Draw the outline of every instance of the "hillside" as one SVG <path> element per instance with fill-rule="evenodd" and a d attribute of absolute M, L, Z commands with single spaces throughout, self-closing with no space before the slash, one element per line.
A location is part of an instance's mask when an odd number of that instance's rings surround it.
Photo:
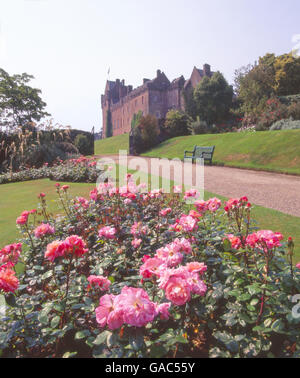
<path fill-rule="evenodd" d="M 95 141 L 95 155 L 109 155 L 118 154 L 120 149 L 121 150 L 125 150 L 129 151 L 129 137 L 128 133 L 100 140 Z"/>
<path fill-rule="evenodd" d="M 252 169 L 278 172 L 296 174 L 300 175 L 300 130 L 286 130 L 282 131 L 269 131 L 249 133 L 204 134 L 204 135 L 188 136 L 173 138 L 164 142 L 143 154 L 144 156 L 164 158 L 183 158 L 185 149 L 192 152 L 194 145 L 207 146 L 215 145 L 216 147 L 213 160 L 213 164 Z"/>

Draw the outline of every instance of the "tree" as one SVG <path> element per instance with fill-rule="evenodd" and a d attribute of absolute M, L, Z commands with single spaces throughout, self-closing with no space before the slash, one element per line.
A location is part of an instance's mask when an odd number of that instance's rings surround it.
<path fill-rule="evenodd" d="M 224 122 L 228 118 L 230 109 L 232 105 L 233 97 L 233 88 L 229 85 L 224 77 L 220 72 L 215 72 L 210 79 L 207 75 L 202 79 L 194 91 L 194 98 L 197 110 L 197 114 L 201 120 L 206 121 L 208 125 Z"/>
<path fill-rule="evenodd" d="M 50 116 L 50 114 L 45 111 L 46 103 L 40 98 L 41 90 L 40 90 L 27 85 L 34 77 L 25 73 L 10 76 L 5 70 L 0 69 L 0 121 L 1 125 L 13 129 L 20 126 L 24 126 L 34 121 L 39 121 L 46 116 Z"/>
<path fill-rule="evenodd" d="M 254 123 L 258 122 L 261 114 L 266 110 L 268 100 L 276 96 L 294 95 L 300 93 L 300 58 L 294 57 L 292 53 L 277 56 L 268 52 L 265 56 L 259 58 L 258 64 L 243 67 L 235 72 L 235 89 L 238 99 L 241 103 L 239 110 Z"/>
<path fill-rule="evenodd" d="M 142 111 L 140 110 L 137 114 L 135 113 L 134 112 L 133 117 L 131 123 L 131 129 L 135 128 L 139 123 L 140 120 L 143 115 Z"/>
<path fill-rule="evenodd" d="M 274 87 L 276 94 L 280 96 L 289 95 L 294 95 L 300 93 L 300 57 L 294 57 L 292 53 L 284 54 L 275 58 L 274 64 L 275 78 L 275 83 Z"/>
<path fill-rule="evenodd" d="M 261 62 L 260 64 L 253 66 L 247 66 L 248 68 L 243 71 L 243 68 L 236 72 L 235 80 L 238 98 L 241 104 L 240 109 L 241 112 L 251 118 L 252 122 L 256 122 L 259 114 L 264 110 L 267 100 L 274 95 L 274 79 L 273 68 L 271 65 Z"/>
<path fill-rule="evenodd" d="M 169 110 L 166 116 L 165 127 L 168 133 L 172 136 L 179 136 L 188 135 L 189 133 L 188 126 L 189 124 L 192 120 L 190 116 L 186 113 L 176 110 Z"/>
<path fill-rule="evenodd" d="M 139 153 L 143 152 L 152 147 L 158 143 L 158 137 L 160 132 L 158 122 L 156 117 L 149 114 L 147 116 L 142 116 L 139 120 L 138 124 L 132 129 L 133 142 L 135 153 Z"/>
<path fill-rule="evenodd" d="M 106 115 L 106 133 L 105 137 L 108 138 L 112 136 L 113 135 L 113 131 L 112 122 L 111 113 L 110 109 L 108 109 Z"/>

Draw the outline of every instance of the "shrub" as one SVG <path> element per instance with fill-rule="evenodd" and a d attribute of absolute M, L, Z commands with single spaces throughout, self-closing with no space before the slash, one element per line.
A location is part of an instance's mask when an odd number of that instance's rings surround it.
<path fill-rule="evenodd" d="M 7 304 L 6 314 L 0 323 L 0 348 L 4 357 L 177 357 L 300 357 L 300 319 L 292 316 L 293 295 L 300 292 L 300 270 L 292 266 L 293 242 L 291 238 L 285 243 L 280 233 L 254 229 L 251 222 L 251 206 L 246 197 L 228 200 L 222 210 L 220 200 L 213 198 L 207 201 L 196 201 L 194 210 L 189 211 L 176 193 L 164 194 L 158 190 L 142 194 L 127 176 L 127 183 L 118 190 L 111 183 L 103 184 L 90 193 L 90 199 L 81 198 L 69 199 L 67 186 L 56 185 L 58 197 L 65 215 L 53 218 L 47 209 L 46 194 L 40 193 L 38 210 L 24 211 L 17 220 L 22 236 L 21 242 L 6 246 L 0 252 L 0 286 Z M 11 269 L 19 260 L 24 266 L 23 272 L 17 274 Z M 195 196 L 195 192 L 187 191 L 185 197 Z"/>
<path fill-rule="evenodd" d="M 188 135 L 189 131 L 188 126 L 192 120 L 186 113 L 176 110 L 171 110 L 166 114 L 165 128 L 171 137 L 181 136 Z"/>
<path fill-rule="evenodd" d="M 140 153 L 145 151 L 150 148 L 158 144 L 159 128 L 157 118 L 149 114 L 138 119 L 138 124 L 132 130 L 132 134 L 134 149 L 136 153 Z"/>
<path fill-rule="evenodd" d="M 266 101 L 265 109 L 259 116 L 259 117 L 256 130 L 259 131 L 268 130 L 273 123 L 277 121 L 286 117 L 287 111 L 287 107 L 280 102 L 277 98 L 271 98 Z"/>
<path fill-rule="evenodd" d="M 300 121 L 298 120 L 295 121 L 291 119 L 282 119 L 282 120 L 275 122 L 270 128 L 271 131 L 276 130 L 283 130 L 296 129 L 300 129 Z"/>
<path fill-rule="evenodd" d="M 294 102 L 288 107 L 287 112 L 288 117 L 293 119 L 294 120 L 300 120 L 300 101 L 296 102 Z"/>
<path fill-rule="evenodd" d="M 64 161 L 59 160 L 54 163 L 52 167 L 48 166 L 48 162 L 39 168 L 33 168 L 25 167 L 18 172 L 10 172 L 0 175 L 0 184 L 3 184 L 11 182 L 15 182 L 32 180 L 45 178 L 49 178 L 56 181 L 83 182 L 96 182 L 101 172 L 96 166 L 96 162 L 94 158 L 78 157 Z"/>
<path fill-rule="evenodd" d="M 201 121 L 199 117 L 197 117 L 197 120 L 190 123 L 188 127 L 189 132 L 193 135 L 197 135 L 204 134 L 209 132 L 209 128 L 206 121 Z"/>
<path fill-rule="evenodd" d="M 89 152 L 89 148 L 90 148 L 89 144 L 89 140 L 88 140 L 87 136 L 86 136 L 82 134 L 78 134 L 75 139 L 74 143 L 77 148 L 79 151 L 79 153 L 83 155 L 87 155 Z"/>

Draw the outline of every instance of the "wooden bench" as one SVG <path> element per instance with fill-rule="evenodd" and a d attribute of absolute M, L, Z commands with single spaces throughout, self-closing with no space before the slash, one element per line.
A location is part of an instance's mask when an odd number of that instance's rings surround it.
<path fill-rule="evenodd" d="M 194 150 L 192 151 L 185 151 L 184 154 L 184 159 L 192 159 L 192 163 L 194 163 L 197 157 L 198 158 L 203 158 L 205 162 L 206 161 L 209 161 L 210 165 L 212 164 L 212 160 L 215 147 L 215 146 L 208 147 L 194 146 Z M 188 156 L 187 154 L 192 154 L 192 156 Z"/>

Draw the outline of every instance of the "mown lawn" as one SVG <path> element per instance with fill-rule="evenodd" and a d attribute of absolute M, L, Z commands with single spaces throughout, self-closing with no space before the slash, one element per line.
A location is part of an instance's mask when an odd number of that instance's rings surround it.
<path fill-rule="evenodd" d="M 14 242 L 18 236 L 18 230 L 16 226 L 16 219 L 22 211 L 37 208 L 38 204 L 38 200 L 37 195 L 43 191 L 46 195 L 47 203 L 51 212 L 55 213 L 60 212 L 60 207 L 55 187 L 55 182 L 48 179 L 44 179 L 38 180 L 5 184 L 0 185 L 0 248 L 6 244 Z M 95 184 L 75 183 L 59 183 L 62 185 L 66 184 L 70 185 L 69 193 L 71 197 L 80 196 L 88 196 L 89 192 L 95 187 Z"/>
<path fill-rule="evenodd" d="M 109 155 L 118 154 L 120 150 L 124 150 L 129 151 L 129 134 L 124 134 L 117 136 L 95 141 L 95 155 Z"/>
<path fill-rule="evenodd" d="M 271 131 L 248 133 L 204 134 L 206 135 L 186 136 L 169 139 L 143 154 L 145 156 L 160 158 L 179 158 L 183 160 L 184 150 L 193 150 L 194 145 L 205 146 L 210 146 L 215 145 L 216 147 L 213 159 L 213 164 L 245 168 L 278 172 L 285 173 L 300 174 L 300 130 L 285 130 L 283 131 Z"/>

